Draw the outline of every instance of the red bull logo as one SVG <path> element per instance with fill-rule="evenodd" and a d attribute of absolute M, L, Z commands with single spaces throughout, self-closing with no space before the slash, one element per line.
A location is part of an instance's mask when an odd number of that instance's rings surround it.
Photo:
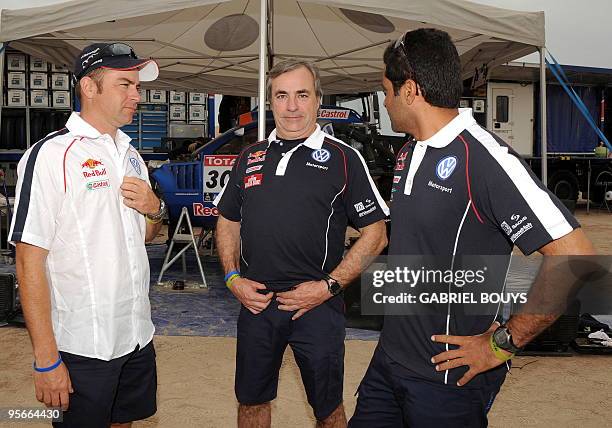
<path fill-rule="evenodd" d="M 91 159 L 88 159 L 84 162 L 81 165 L 82 168 L 86 168 L 93 169 L 97 166 L 103 166 L 103 163 L 100 161 L 96 160 L 89 158 Z"/>
<path fill-rule="evenodd" d="M 396 162 L 395 169 L 397 171 L 401 171 L 403 170 L 405 165 L 405 161 L 407 157 L 408 153 L 406 152 L 402 152 L 398 157 Z"/>
<path fill-rule="evenodd" d="M 194 216 L 210 217 L 211 216 L 217 217 L 219 216 L 219 212 L 217 208 L 215 207 L 207 207 L 205 206 L 201 203 L 193 203 L 193 210 Z"/>
<path fill-rule="evenodd" d="M 81 167 L 89 169 L 91 171 L 82 171 L 82 173 L 85 178 L 90 178 L 103 176 L 107 175 L 106 168 L 97 169 L 98 166 L 104 166 L 103 161 L 95 160 L 90 158 L 81 164 Z"/>
<path fill-rule="evenodd" d="M 105 176 L 107 175 L 106 169 L 104 168 L 100 170 L 96 169 L 95 169 L 90 172 L 86 171 L 82 171 L 82 173 L 85 178 L 89 178 Z"/>
<path fill-rule="evenodd" d="M 265 162 L 266 150 L 260 150 L 262 151 L 258 151 L 250 153 L 247 160 L 247 165 L 254 163 Z"/>

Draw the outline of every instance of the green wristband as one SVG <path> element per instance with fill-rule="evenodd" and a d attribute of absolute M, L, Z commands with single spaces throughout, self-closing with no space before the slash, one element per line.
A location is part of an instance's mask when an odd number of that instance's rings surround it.
<path fill-rule="evenodd" d="M 494 342 L 493 335 L 491 335 L 490 338 L 489 342 L 491 349 L 494 353 L 495 357 L 503 362 L 505 362 L 509 360 L 514 357 L 515 354 L 511 353 L 512 354 L 507 354 L 507 352 L 498 347 L 496 343 Z"/>
<path fill-rule="evenodd" d="M 231 289 L 233 281 L 236 279 L 241 277 L 240 274 L 236 273 L 232 275 L 226 280 L 226 286 L 230 289 Z"/>

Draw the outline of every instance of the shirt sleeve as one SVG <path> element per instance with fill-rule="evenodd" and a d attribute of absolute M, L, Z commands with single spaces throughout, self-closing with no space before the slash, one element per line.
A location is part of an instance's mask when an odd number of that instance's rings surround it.
<path fill-rule="evenodd" d="M 26 152 L 20 161 L 17 169 L 18 177 L 16 189 L 16 196 L 9 238 L 9 242 L 14 245 L 19 242 L 23 242 L 49 250 L 56 232 L 56 222 L 65 198 L 62 182 L 57 172 L 62 170 L 61 166 L 54 165 L 54 157 L 50 150 L 45 150 L 46 146 L 39 143 Z"/>
<path fill-rule="evenodd" d="M 389 210 L 386 204 L 375 185 L 364 161 L 361 155 L 356 151 L 349 149 L 346 154 L 347 158 L 347 180 L 344 198 L 346 213 L 351 223 L 358 228 L 364 227 L 386 218 L 389 214 Z"/>
<path fill-rule="evenodd" d="M 243 174 L 240 173 L 244 167 L 241 161 L 243 158 L 242 154 L 237 157 L 232 168 L 228 181 L 221 191 L 214 200 L 213 203 L 218 209 L 222 216 L 232 221 L 240 221 L 242 217 L 241 214 L 241 210 L 243 199 Z"/>
<path fill-rule="evenodd" d="M 552 241 L 562 237 L 580 226 L 578 222 L 556 196 L 547 189 L 526 164 L 519 155 L 500 144 L 489 148 L 489 151 L 480 157 L 478 153 L 469 162 L 472 198 L 480 221 L 493 223 L 512 243 L 520 248 L 523 253 L 530 254 Z"/>

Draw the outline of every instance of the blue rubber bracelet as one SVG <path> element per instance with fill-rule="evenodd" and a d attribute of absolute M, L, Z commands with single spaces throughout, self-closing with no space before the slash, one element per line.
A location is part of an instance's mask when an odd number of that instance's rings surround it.
<path fill-rule="evenodd" d="M 227 282 L 230 277 L 236 274 L 239 275 L 240 275 L 240 272 L 235 270 L 234 270 L 232 271 L 231 271 L 227 274 L 226 274 L 224 278 L 224 282 Z"/>
<path fill-rule="evenodd" d="M 36 367 L 36 364 L 34 360 L 33 364 L 33 369 L 38 372 L 48 372 L 53 370 L 57 368 L 62 362 L 62 359 L 60 354 L 59 357 L 57 361 L 52 365 L 48 367 L 42 368 L 40 368 Z"/>

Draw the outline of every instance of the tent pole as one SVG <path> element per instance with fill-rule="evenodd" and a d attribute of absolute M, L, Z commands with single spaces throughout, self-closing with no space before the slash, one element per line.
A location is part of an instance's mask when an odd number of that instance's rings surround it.
<path fill-rule="evenodd" d="M 541 144 L 541 178 L 544 185 L 547 186 L 547 176 L 548 172 L 547 163 L 547 109 L 546 86 L 546 72 L 545 57 L 546 47 L 540 47 L 540 110 Z"/>
<path fill-rule="evenodd" d="M 262 141 L 265 137 L 266 121 L 266 95 L 265 91 L 266 81 L 267 45 L 267 0 L 260 0 L 260 40 L 259 63 L 259 75 L 258 124 L 258 141 Z"/>
<path fill-rule="evenodd" d="M 3 85 L 4 79 L 4 67 L 6 55 L 5 56 L 6 43 L 0 41 L 0 127 L 2 123 L 2 113 L 3 113 L 2 109 L 4 97 L 4 93 L 5 89 Z M 8 104 L 8 97 L 7 99 L 7 106 Z"/>

